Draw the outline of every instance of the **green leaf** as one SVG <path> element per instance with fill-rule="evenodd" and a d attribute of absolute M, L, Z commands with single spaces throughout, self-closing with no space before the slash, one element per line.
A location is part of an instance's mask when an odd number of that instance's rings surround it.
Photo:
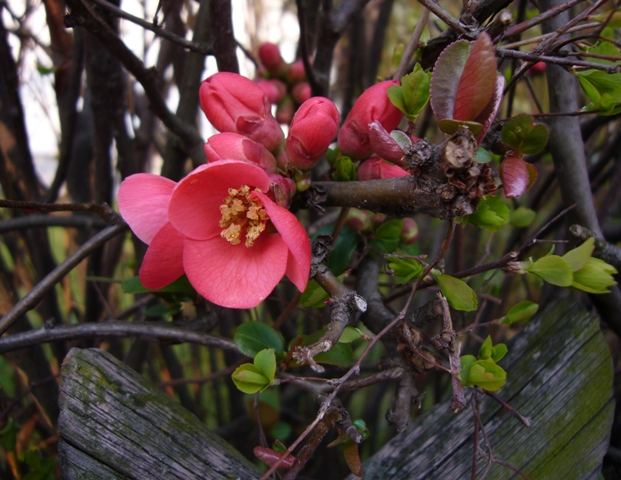
<path fill-rule="evenodd" d="M 525 322 L 531 319 L 537 312 L 540 306 L 536 303 L 528 300 L 524 300 L 515 305 L 509 309 L 503 318 L 501 319 L 502 323 L 509 325 L 520 322 Z"/>
<path fill-rule="evenodd" d="M 493 347 L 492 343 L 491 336 L 488 335 L 485 339 L 480 348 L 479 353 L 479 358 L 484 359 L 486 359 L 491 358 L 493 351 Z"/>
<path fill-rule="evenodd" d="M 499 390 L 506 382 L 506 371 L 501 367 L 496 364 L 494 360 L 490 359 L 481 359 L 473 363 L 469 368 L 466 386 L 473 385 L 477 386 L 485 390 L 493 392 Z"/>
<path fill-rule="evenodd" d="M 270 430 L 270 434 L 274 439 L 279 440 L 283 442 L 287 440 L 291 436 L 292 432 L 292 427 L 289 423 L 282 421 L 277 421 Z"/>
<path fill-rule="evenodd" d="M 390 132 L 390 135 L 392 138 L 399 146 L 404 152 L 408 152 L 412 145 L 412 141 L 408 135 L 404 132 L 396 129 Z"/>
<path fill-rule="evenodd" d="M 326 300 L 331 296 L 313 279 L 309 281 L 305 290 L 302 294 L 300 298 L 300 306 L 304 308 L 324 308 Z"/>
<path fill-rule="evenodd" d="M 244 363 L 235 370 L 232 375 L 232 380 L 237 388 L 244 393 L 249 394 L 256 394 L 269 386 L 270 382 L 253 364 L 248 363 Z"/>
<path fill-rule="evenodd" d="M 445 274 L 441 274 L 434 277 L 437 283 L 444 296 L 446 297 L 449 303 L 455 310 L 464 311 L 473 311 L 477 309 L 478 305 L 478 301 L 477 296 L 473 289 L 465 282 L 457 278 Z"/>
<path fill-rule="evenodd" d="M 0 447 L 6 451 L 11 451 L 15 449 L 16 445 L 16 439 L 19 428 L 18 424 L 13 418 L 9 417 L 7 422 L 1 430 L 0 428 Z"/>
<path fill-rule="evenodd" d="M 356 179 L 357 175 L 357 168 L 355 164 L 350 157 L 343 155 L 339 155 L 332 164 L 333 168 L 331 176 L 333 180 L 338 181 L 352 181 Z"/>
<path fill-rule="evenodd" d="M 525 228 L 531 225 L 536 217 L 536 212 L 531 209 L 526 207 L 520 206 L 510 213 L 510 222 L 512 226 L 519 228 Z"/>
<path fill-rule="evenodd" d="M 399 245 L 401 240 L 401 232 L 403 227 L 403 223 L 402 219 L 391 219 L 381 224 L 374 233 L 373 239 L 370 245 L 381 253 L 391 253 L 395 251 Z"/>
<path fill-rule="evenodd" d="M 497 230 L 508 223 L 510 216 L 510 208 L 506 201 L 499 196 L 494 197 L 486 197 L 480 200 L 474 213 L 467 218 L 469 222 L 477 226 L 490 230 Z"/>
<path fill-rule="evenodd" d="M 483 129 L 483 125 L 475 121 L 470 121 L 450 119 L 442 119 L 437 122 L 439 128 L 445 133 L 450 134 L 455 134 L 460 127 L 467 127 L 471 131 L 473 135 L 477 136 L 481 133 Z"/>
<path fill-rule="evenodd" d="M 460 382 L 466 386 L 469 377 L 469 373 L 470 369 L 477 359 L 474 355 L 464 355 L 460 357 Z"/>
<path fill-rule="evenodd" d="M 352 326 L 346 326 L 338 341 L 340 343 L 348 344 L 356 341 L 362 338 L 364 334 L 360 329 Z"/>
<path fill-rule="evenodd" d="M 235 330 L 233 339 L 235 343 L 244 354 L 252 358 L 262 350 L 267 349 L 272 349 L 279 354 L 284 352 L 284 340 L 281 334 L 268 325 L 261 322 L 252 321 L 243 323 Z"/>
<path fill-rule="evenodd" d="M 0 356 L 0 388 L 7 396 L 12 397 L 15 395 L 15 385 L 14 370 L 9 363 L 5 357 Z"/>
<path fill-rule="evenodd" d="M 484 164 L 490 163 L 493 159 L 493 154 L 488 150 L 482 147 L 479 147 L 475 153 L 475 155 L 474 159 L 477 163 Z"/>
<path fill-rule="evenodd" d="M 388 262 L 388 268 L 394 275 L 395 279 L 398 284 L 406 284 L 410 282 L 421 274 L 423 270 L 422 264 L 416 259 L 393 257 Z"/>
<path fill-rule="evenodd" d="M 505 343 L 500 343 L 493 346 L 491 358 L 496 362 L 498 362 L 504 358 L 508 352 L 508 349 Z"/>
<path fill-rule="evenodd" d="M 589 69 L 582 71 L 576 73 L 580 85 L 590 101 L 584 109 L 586 111 L 596 111 L 601 115 L 614 115 L 621 112 L 621 73 L 607 73 L 600 70 Z"/>
<path fill-rule="evenodd" d="M 412 72 L 402 77 L 400 86 L 394 85 L 388 89 L 388 96 L 393 105 L 405 114 L 410 121 L 414 121 L 429 99 L 429 91 L 431 75 L 425 72 L 419 64 L 416 64 Z"/>
<path fill-rule="evenodd" d="M 572 287 L 588 293 L 597 294 L 604 294 L 609 292 L 609 288 L 617 283 L 613 276 L 618 273 L 616 268 L 600 259 L 591 257 L 586 262 L 582 268 L 574 273 Z"/>
<path fill-rule="evenodd" d="M 348 226 L 344 225 L 338 237 L 334 243 L 332 250 L 326 261 L 327 265 L 336 276 L 340 275 L 348 269 L 358 246 L 360 239 L 356 232 Z M 320 234 L 330 234 L 334 226 L 329 225 L 326 230 L 320 230 Z"/>
<path fill-rule="evenodd" d="M 594 238 L 590 237 L 579 246 L 571 250 L 561 257 L 568 263 L 573 273 L 581 269 L 586 263 L 591 256 L 593 252 L 594 248 Z"/>
<path fill-rule="evenodd" d="M 503 126 L 501 133 L 501 138 L 503 143 L 516 152 L 531 155 L 538 153 L 544 149 L 547 143 L 549 134 L 547 127 L 543 124 L 535 124 L 532 116 L 527 114 L 519 114 L 508 120 Z"/>
<path fill-rule="evenodd" d="M 567 261 L 558 255 L 548 255 L 537 260 L 526 268 L 528 272 L 536 275 L 546 282 L 556 286 L 565 287 L 571 286 L 573 281 L 573 276 L 571 268 Z"/>
<path fill-rule="evenodd" d="M 319 363 L 331 365 L 344 368 L 351 366 L 354 361 L 354 354 L 350 344 L 336 343 L 329 351 L 321 353 L 313 358 Z"/>
<path fill-rule="evenodd" d="M 262 350 L 255 355 L 254 360 L 254 364 L 257 369 L 262 374 L 269 379 L 270 383 L 274 380 L 275 376 L 276 368 L 276 363 L 275 352 L 273 348 L 268 348 Z"/>

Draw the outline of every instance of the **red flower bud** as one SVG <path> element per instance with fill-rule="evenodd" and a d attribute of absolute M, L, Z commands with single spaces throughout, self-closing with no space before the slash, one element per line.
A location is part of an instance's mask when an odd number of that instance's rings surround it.
<path fill-rule="evenodd" d="M 538 61 L 532 65 L 528 71 L 529 74 L 537 74 L 544 73 L 546 70 L 546 63 L 542 61 Z"/>
<path fill-rule="evenodd" d="M 339 132 L 338 143 L 341 150 L 344 154 L 359 158 L 368 157 L 372 152 L 369 137 L 369 124 L 374 121 L 378 121 L 387 131 L 392 131 L 397 127 L 402 117 L 402 113 L 391 103 L 387 95 L 387 91 L 389 87 L 398 83 L 397 81 L 388 80 L 375 84 L 364 91 L 354 104 Z"/>
<path fill-rule="evenodd" d="M 259 59 L 262 64 L 269 72 L 273 73 L 277 73 L 285 64 L 285 63 L 280 53 L 278 46 L 273 43 L 265 42 L 260 45 L 258 52 Z"/>
<path fill-rule="evenodd" d="M 213 75 L 202 82 L 199 92 L 201 107 L 207 118 L 218 131 L 225 132 L 235 132 L 245 135 L 262 144 L 271 151 L 278 148 L 283 138 L 282 130 L 271 114 L 270 105 L 262 89 L 250 80 L 238 74 L 227 72 L 220 72 Z"/>
<path fill-rule="evenodd" d="M 407 217 L 403 219 L 403 224 L 401 234 L 401 242 L 407 245 L 415 243 L 418 237 L 419 231 L 417 224 L 413 218 Z"/>
<path fill-rule="evenodd" d="M 307 82 L 303 82 L 295 85 L 292 90 L 292 95 L 298 104 L 302 104 L 312 96 L 312 91 L 310 86 Z"/>
<path fill-rule="evenodd" d="M 269 194 L 275 202 L 288 209 L 292 199 L 296 192 L 296 184 L 292 179 L 276 174 L 272 174 L 268 177 L 270 178 Z"/>
<path fill-rule="evenodd" d="M 374 156 L 361 163 L 358 169 L 358 180 L 367 181 L 365 180 L 384 179 L 395 178 L 410 175 L 407 171 L 400 167 L 376 156 Z"/>
<path fill-rule="evenodd" d="M 368 210 L 363 210 L 354 208 L 350 208 L 348 212 L 344 223 L 352 229 L 358 232 L 362 232 L 371 230 L 373 226 L 373 219 L 374 213 Z"/>
<path fill-rule="evenodd" d="M 265 80 L 261 79 L 254 82 L 260 87 L 270 103 L 277 103 L 285 96 L 286 92 L 286 88 L 285 84 L 278 80 L 274 79 Z"/>
<path fill-rule="evenodd" d="M 276 160 L 272 154 L 262 145 L 242 135 L 236 133 L 229 132 L 212 135 L 204 145 L 204 152 L 209 162 L 213 162 L 221 160 L 242 160 L 257 164 L 267 172 L 272 173 L 276 171 Z"/>
<path fill-rule="evenodd" d="M 302 104 L 293 117 L 285 148 L 287 154 L 289 166 L 303 170 L 307 170 L 313 167 L 325 152 L 337 133 L 339 122 L 339 114 L 337 108 L 330 99 L 323 97 L 312 97 Z"/>
<path fill-rule="evenodd" d="M 295 83 L 300 82 L 306 79 L 306 74 L 304 64 L 301 59 L 294 62 L 294 63 L 289 66 L 289 71 L 288 78 L 291 83 Z"/>

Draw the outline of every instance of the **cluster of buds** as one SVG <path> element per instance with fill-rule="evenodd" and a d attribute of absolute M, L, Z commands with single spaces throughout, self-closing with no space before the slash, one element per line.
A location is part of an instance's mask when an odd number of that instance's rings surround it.
<path fill-rule="evenodd" d="M 289 64 L 285 62 L 277 45 L 265 41 L 259 48 L 258 54 L 261 66 L 259 73 L 260 78 L 256 80 L 256 84 L 263 90 L 269 101 L 276 106 L 276 119 L 282 124 L 290 124 L 296 109 L 311 97 L 311 88 L 306 79 L 305 69 L 301 59 Z"/>

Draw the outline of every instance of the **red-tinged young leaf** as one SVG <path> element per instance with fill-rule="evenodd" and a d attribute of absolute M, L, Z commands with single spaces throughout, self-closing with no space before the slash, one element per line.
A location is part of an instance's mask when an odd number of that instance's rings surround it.
<path fill-rule="evenodd" d="M 505 157 L 505 158 L 501 165 L 501 175 L 505 196 L 510 197 L 517 197 L 525 193 L 529 186 L 530 180 L 528 165 L 521 156 L 519 156 L 512 152 L 509 152 Z"/>
<path fill-rule="evenodd" d="M 266 447 L 256 446 L 253 450 L 254 455 L 260 460 L 266 464 L 271 467 L 283 456 L 283 453 L 276 452 L 275 450 Z M 283 469 L 288 469 L 292 468 L 295 464 L 297 460 L 293 455 L 289 454 L 279 464 L 278 468 Z"/>
<path fill-rule="evenodd" d="M 482 131 L 477 136 L 477 141 L 481 142 L 489 130 L 499 110 L 503 95 L 505 80 L 503 76 L 499 75 L 496 78 L 496 83 L 494 92 L 492 97 L 488 104 L 478 116 L 476 121 L 483 125 Z"/>
<path fill-rule="evenodd" d="M 438 121 L 438 127 L 444 132 L 448 134 L 452 134 L 456 132 L 460 127 L 464 126 L 468 128 L 475 136 L 480 136 L 483 132 L 483 126 L 479 123 L 471 121 L 460 121 L 446 118 Z"/>
<path fill-rule="evenodd" d="M 446 47 L 438 58 L 433 69 L 430 92 L 430 102 L 436 120 L 449 119 L 453 118 L 453 114 L 458 87 L 461 76 L 471 50 L 471 43 L 464 40 L 459 40 Z"/>
<path fill-rule="evenodd" d="M 497 69 L 496 64 L 495 50 L 491 39 L 487 33 L 482 33 L 473 44 L 460 78 L 456 93 L 452 119 L 461 120 L 475 120 L 491 101 L 494 95 L 496 88 Z"/>
<path fill-rule="evenodd" d="M 362 478 L 363 476 L 363 472 L 362 463 L 360 458 L 358 446 L 356 443 L 351 442 L 344 446 L 343 451 L 344 458 L 350 471 L 355 475 Z"/>

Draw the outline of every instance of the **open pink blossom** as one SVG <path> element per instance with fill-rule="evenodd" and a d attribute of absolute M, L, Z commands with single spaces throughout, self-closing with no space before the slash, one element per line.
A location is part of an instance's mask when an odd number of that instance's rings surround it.
<path fill-rule="evenodd" d="M 285 274 L 301 292 L 306 288 L 310 267 L 310 242 L 305 230 L 293 214 L 270 199 L 267 193 L 270 186 L 270 178 L 264 170 L 253 164 L 236 160 L 222 160 L 200 166 L 179 182 L 170 199 L 168 214 L 171 224 L 183 238 L 183 268 L 190 282 L 199 293 L 212 302 L 222 306 L 234 308 L 251 308 L 263 301 Z"/>
<path fill-rule="evenodd" d="M 139 239 L 149 245 L 140 268 L 139 277 L 142 284 L 147 288 L 155 290 L 162 288 L 176 280 L 184 274 L 182 257 L 183 247 L 183 238 L 172 226 L 168 220 L 168 211 L 170 199 L 176 183 L 158 175 L 140 173 L 128 177 L 121 183 L 118 195 L 119 210 L 122 216 Z"/>

